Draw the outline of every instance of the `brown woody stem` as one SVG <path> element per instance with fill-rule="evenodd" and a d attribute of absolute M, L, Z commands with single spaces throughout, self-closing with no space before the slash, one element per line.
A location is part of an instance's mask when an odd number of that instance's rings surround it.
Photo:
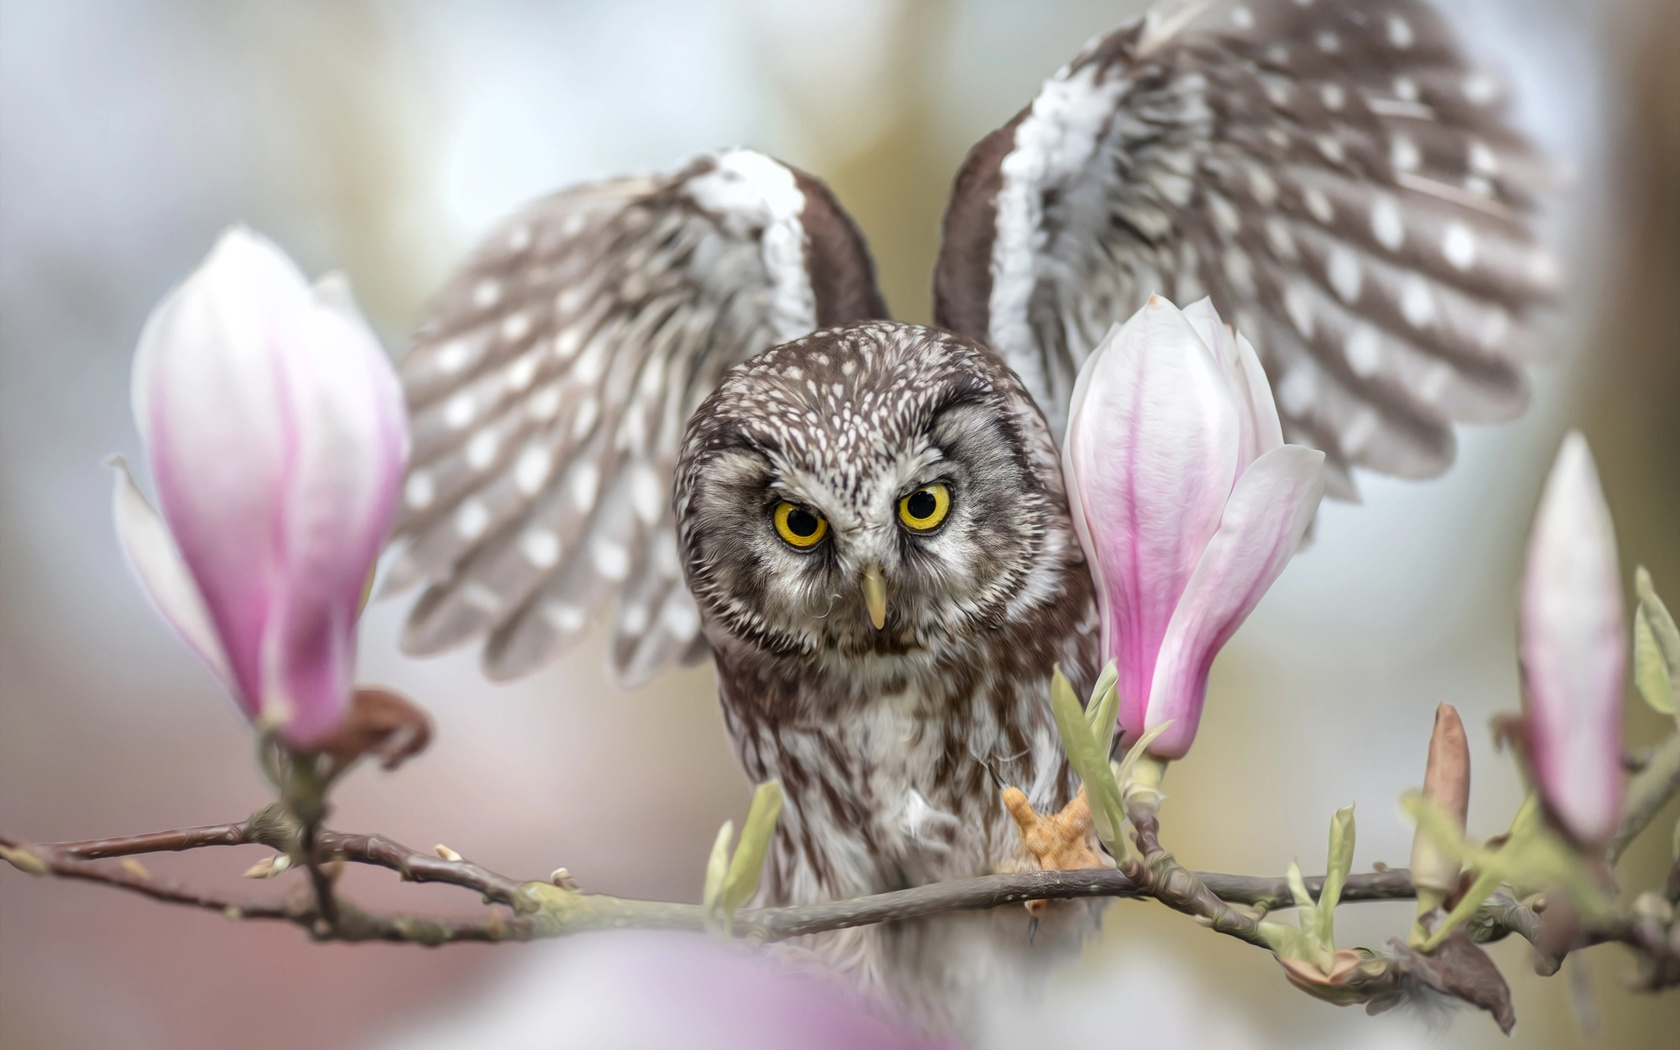
<path fill-rule="evenodd" d="M 179 829 L 126 837 L 39 845 L 0 835 L 0 857 L 26 872 L 99 883 L 165 902 L 211 910 L 232 918 L 287 921 L 304 928 L 314 939 L 355 942 L 375 940 L 432 945 L 462 941 L 528 940 L 590 929 L 629 926 L 706 930 L 706 916 L 699 906 L 578 894 L 574 917 L 557 925 L 529 912 L 527 884 L 465 860 L 447 860 L 376 835 L 342 833 L 322 828 L 316 833 L 312 858 L 319 869 L 343 861 L 387 868 L 406 880 L 448 883 L 474 891 L 496 907 L 479 919 L 447 919 L 371 913 L 336 895 L 336 922 L 326 923 L 314 888 L 278 899 L 221 894 L 158 878 L 125 857 L 219 846 L 259 844 L 284 852 L 299 842 L 303 830 L 272 805 L 241 822 Z M 1150 847 L 1131 873 L 1105 869 L 1004 874 L 966 878 L 847 900 L 739 911 L 731 928 L 738 937 L 768 941 L 957 911 L 987 909 L 1036 899 L 1151 898 L 1196 917 L 1222 933 L 1260 945 L 1257 920 L 1231 907 L 1236 904 L 1268 911 L 1293 904 L 1287 879 L 1189 871 L 1159 847 L 1157 827 L 1146 817 L 1139 844 Z M 1345 903 L 1413 899 L 1416 893 L 1406 869 L 1350 875 L 1340 899 Z M 1539 937 L 1539 918 L 1518 902 L 1497 898 L 1479 914 L 1481 940 L 1516 932 L 1533 941 Z M 1588 933 L 1583 944 L 1616 940 L 1648 953 L 1657 945 L 1648 923 L 1618 912 Z M 1320 893 L 1323 877 L 1305 879 L 1310 894 Z"/>

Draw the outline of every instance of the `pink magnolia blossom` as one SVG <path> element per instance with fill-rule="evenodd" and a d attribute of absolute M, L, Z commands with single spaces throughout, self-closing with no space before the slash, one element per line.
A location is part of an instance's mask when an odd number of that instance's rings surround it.
<path fill-rule="evenodd" d="M 1577 432 L 1565 438 L 1548 479 L 1533 524 L 1522 587 L 1521 650 L 1529 756 L 1541 796 L 1554 822 L 1584 847 L 1601 847 L 1610 841 L 1618 825 L 1622 796 L 1621 702 L 1626 664 L 1626 635 L 1614 528 L 1586 440 Z"/>
<path fill-rule="evenodd" d="M 1112 330 L 1085 362 L 1075 387 L 1063 453 L 1073 518 L 1097 586 L 1106 658 L 1119 663 L 1119 725 L 1130 740 L 1171 719 L 1149 750 L 1161 758 L 1183 757 L 1198 728 L 1211 662 L 1288 563 L 1316 513 L 1324 488 L 1322 452 L 1283 442 L 1280 423 L 1265 374 L 1251 344 L 1225 326 L 1207 299 L 1181 311 L 1158 295 L 1123 325 Z"/>
<path fill-rule="evenodd" d="M 408 453 L 407 421 L 398 380 L 380 344 L 359 314 L 342 279 L 331 277 L 312 287 L 280 249 L 246 229 L 226 231 L 204 264 L 152 311 L 132 365 L 132 404 L 162 516 L 151 508 L 119 463 L 115 497 L 115 521 L 125 553 L 148 593 L 175 629 L 220 678 L 249 717 L 277 727 L 286 741 L 305 748 L 330 734 L 346 710 L 352 691 L 356 625 L 363 589 L 389 528 Z"/>

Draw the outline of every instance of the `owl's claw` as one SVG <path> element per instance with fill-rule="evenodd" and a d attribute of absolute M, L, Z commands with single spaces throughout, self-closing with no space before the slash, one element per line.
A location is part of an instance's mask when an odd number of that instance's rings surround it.
<path fill-rule="evenodd" d="M 1043 817 L 1033 809 L 1025 794 L 1015 787 L 1005 787 L 1002 792 L 1003 803 L 1019 827 L 1023 849 L 1037 860 L 1041 870 L 1077 870 L 1109 867 L 1109 863 L 1098 850 L 1091 811 L 1083 788 L 1059 813 Z M 1035 930 L 1038 917 L 1044 914 L 1051 902 L 1045 900 L 1034 900 L 1026 903 Z"/>

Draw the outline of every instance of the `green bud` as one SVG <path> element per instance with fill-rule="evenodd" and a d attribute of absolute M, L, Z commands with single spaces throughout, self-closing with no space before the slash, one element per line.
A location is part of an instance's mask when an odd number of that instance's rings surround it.
<path fill-rule="evenodd" d="M 1652 708 L 1671 717 L 1680 717 L 1680 632 L 1664 604 L 1655 592 L 1649 573 L 1643 566 L 1636 571 L 1636 588 L 1639 600 L 1635 615 L 1633 648 L 1634 680 L 1641 695 Z"/>
<path fill-rule="evenodd" d="M 706 868 L 703 895 L 703 907 L 708 916 L 712 915 L 720 899 L 730 860 L 729 845 L 733 832 L 733 820 L 726 820 L 720 828 L 709 856 Z"/>
<path fill-rule="evenodd" d="M 778 781 L 770 780 L 757 786 L 736 850 L 729 864 L 717 902 L 726 921 L 757 891 L 766 854 L 778 820 L 783 801 L 783 795 Z"/>

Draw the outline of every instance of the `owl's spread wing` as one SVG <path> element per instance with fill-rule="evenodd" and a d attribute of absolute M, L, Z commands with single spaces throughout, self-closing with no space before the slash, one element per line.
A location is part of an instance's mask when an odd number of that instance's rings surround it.
<path fill-rule="evenodd" d="M 1205 295 L 1256 344 L 1272 382 L 1289 439 L 1325 450 L 1335 494 L 1354 499 L 1351 464 L 1410 478 L 1437 475 L 1455 456 L 1452 424 L 1507 420 L 1527 402 L 1525 363 L 1542 352 L 1529 315 L 1555 289 L 1556 270 L 1536 243 L 1531 210 L 1546 172 L 1531 149 L 1505 122 L 1499 82 L 1465 62 L 1442 18 L 1417 0 L 1362 4 L 1289 0 L 1198 1 L 1168 6 L 1096 42 L 1046 84 L 1031 106 L 975 147 L 956 181 L 936 276 L 936 310 L 940 324 L 991 343 L 1022 376 L 1060 436 L 1078 367 L 1112 323 L 1123 320 L 1156 291 L 1184 304 Z"/>
<path fill-rule="evenodd" d="M 620 179 L 566 190 L 536 202 L 492 232 L 440 292 L 400 369 L 412 417 L 413 455 L 398 535 L 404 542 L 384 592 L 428 583 L 406 626 L 402 644 L 413 653 L 434 653 L 488 632 L 483 665 L 493 679 L 529 672 L 564 648 L 615 593 L 619 597 L 612 660 L 619 679 L 632 683 L 705 652 L 696 609 L 680 575 L 671 502 L 672 472 L 686 422 L 727 369 L 766 348 L 832 323 L 886 315 L 861 236 L 821 183 L 760 154 L 736 149 L 700 159 L 673 176 Z"/>

